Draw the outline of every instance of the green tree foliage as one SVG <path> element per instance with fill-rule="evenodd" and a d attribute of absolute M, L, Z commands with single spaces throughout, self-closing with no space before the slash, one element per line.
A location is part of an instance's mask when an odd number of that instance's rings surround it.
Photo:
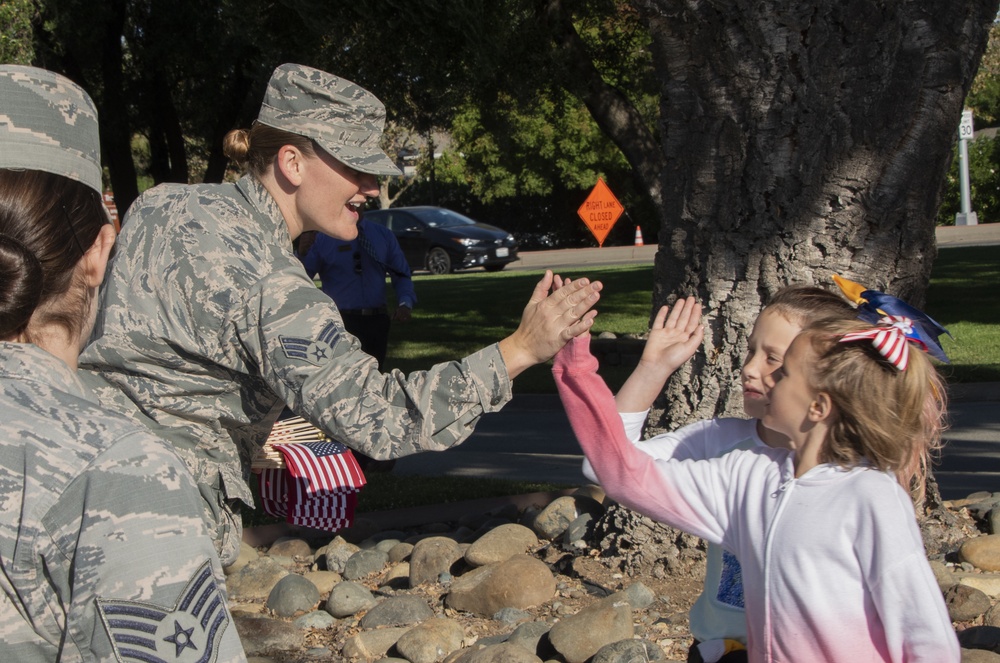
<path fill-rule="evenodd" d="M 981 128 L 997 126 L 1000 122 L 1000 23 L 995 22 L 990 31 L 988 46 L 984 55 L 966 101 L 966 106 L 974 111 L 975 121 L 977 127 Z"/>
<path fill-rule="evenodd" d="M 969 141 L 968 148 L 971 205 L 978 218 L 978 223 L 987 223 L 1000 222 L 1000 137 L 991 136 Z M 941 205 L 937 217 L 937 225 L 954 225 L 956 214 L 961 211 L 959 168 L 960 163 L 956 149 L 945 183 Z"/>
<path fill-rule="evenodd" d="M 5 63 L 31 65 L 33 59 L 34 51 L 32 37 L 32 18 L 34 14 L 34 3 L 30 0 L 4 0 L 0 5 L 0 62 Z"/>

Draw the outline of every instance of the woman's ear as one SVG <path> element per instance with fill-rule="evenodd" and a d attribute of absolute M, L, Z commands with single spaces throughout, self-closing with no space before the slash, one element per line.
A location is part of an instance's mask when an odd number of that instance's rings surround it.
<path fill-rule="evenodd" d="M 297 187 L 301 185 L 304 178 L 304 172 L 307 166 L 305 157 L 299 149 L 291 145 L 283 145 L 278 151 L 276 157 L 276 167 L 281 174 L 292 186 Z"/>
<path fill-rule="evenodd" d="M 816 396 L 809 406 L 808 415 L 808 419 L 812 422 L 817 423 L 825 421 L 829 419 L 833 416 L 835 408 L 831 398 L 829 394 L 825 392 L 817 392 Z"/>
<path fill-rule="evenodd" d="M 94 242 L 81 259 L 80 264 L 82 265 L 87 288 L 98 288 L 103 282 L 110 253 L 115 243 L 116 235 L 114 228 L 110 222 L 102 226 L 97 237 Z"/>

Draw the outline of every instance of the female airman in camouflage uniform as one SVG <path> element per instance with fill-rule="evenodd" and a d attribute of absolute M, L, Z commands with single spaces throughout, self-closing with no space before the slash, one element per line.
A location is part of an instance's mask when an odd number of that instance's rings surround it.
<path fill-rule="evenodd" d="M 102 202 L 97 116 L 90 98 L 68 79 L 37 68 L 4 65 L 0 67 L 0 661 L 188 660 L 193 651 L 205 661 L 246 661 L 226 604 L 221 565 L 204 523 L 195 481 L 171 448 L 129 418 L 104 410 L 76 376 L 78 353 L 92 326 L 97 292 L 115 236 Z"/>
<path fill-rule="evenodd" d="M 254 128 L 227 136 L 229 154 L 248 165 L 250 173 L 234 184 L 162 185 L 146 192 L 128 210 L 108 281 L 102 292 L 103 306 L 92 343 L 81 361 L 111 388 L 99 389 L 103 401 L 152 419 L 191 467 L 206 500 L 206 518 L 214 526 L 224 562 L 239 553 L 239 503 L 253 504 L 248 482 L 252 460 L 285 405 L 343 443 L 377 460 L 452 447 L 467 438 L 481 415 L 498 409 L 511 398 L 511 379 L 527 367 L 548 359 L 570 338 L 590 328 L 600 285 L 583 279 L 548 296 L 551 273 L 539 283 L 514 334 L 466 358 L 407 375 L 400 372 L 380 373 L 376 361 L 362 352 L 358 340 L 346 332 L 335 304 L 314 284 L 293 252 L 292 243 L 303 231 L 316 230 L 346 241 L 356 237 L 359 206 L 378 193 L 376 177 L 400 172 L 379 146 L 385 115 L 383 103 L 358 85 L 312 68 L 288 64 L 274 70 Z"/>

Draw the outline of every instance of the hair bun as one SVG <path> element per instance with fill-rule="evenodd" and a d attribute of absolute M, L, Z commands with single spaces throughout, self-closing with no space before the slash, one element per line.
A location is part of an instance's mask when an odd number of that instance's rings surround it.
<path fill-rule="evenodd" d="M 43 269 L 37 258 L 19 241 L 7 235 L 0 234 L 0 339 L 9 339 L 15 336 L 25 328 L 41 299 L 43 284 Z"/>

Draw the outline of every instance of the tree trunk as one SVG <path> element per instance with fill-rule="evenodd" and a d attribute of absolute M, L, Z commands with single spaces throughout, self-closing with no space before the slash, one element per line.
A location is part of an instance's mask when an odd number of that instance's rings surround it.
<path fill-rule="evenodd" d="M 693 294 L 706 305 L 707 347 L 671 382 L 651 421 L 653 430 L 669 429 L 692 420 L 742 413 L 738 376 L 749 332 L 764 302 L 778 289 L 793 282 L 830 286 L 836 273 L 921 305 L 935 254 L 934 218 L 965 95 L 973 79 L 998 4 L 997 0 L 872 2 L 865 0 L 756 1 L 744 0 L 634 0 L 649 24 L 654 58 L 662 84 L 661 127 L 663 201 L 652 310 L 679 294 Z"/>
<path fill-rule="evenodd" d="M 103 165 L 108 168 L 119 217 L 123 219 L 128 208 L 138 196 L 137 176 L 131 149 L 132 133 L 124 97 L 125 91 L 123 63 L 122 37 L 126 14 L 125 2 L 119 1 L 109 5 L 110 18 L 102 37 L 102 49 L 101 66 L 103 81 L 99 113 Z"/>

